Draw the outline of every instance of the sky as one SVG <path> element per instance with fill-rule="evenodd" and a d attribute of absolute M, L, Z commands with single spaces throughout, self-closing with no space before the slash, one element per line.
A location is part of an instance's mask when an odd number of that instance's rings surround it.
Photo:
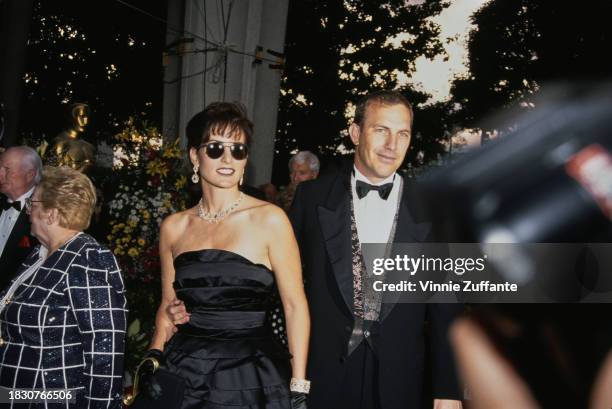
<path fill-rule="evenodd" d="M 433 96 L 428 102 L 433 103 L 446 100 L 449 95 L 451 83 L 455 75 L 465 75 L 468 71 L 466 64 L 468 60 L 467 47 L 468 34 L 472 27 L 469 20 L 470 15 L 489 0 L 452 0 L 451 5 L 433 19 L 441 28 L 440 36 L 444 44 L 447 38 L 458 37 L 444 46 L 449 54 L 448 60 L 444 61 L 441 55 L 432 60 L 420 56 L 415 62 L 416 70 L 410 81 L 419 89 L 429 93 Z"/>

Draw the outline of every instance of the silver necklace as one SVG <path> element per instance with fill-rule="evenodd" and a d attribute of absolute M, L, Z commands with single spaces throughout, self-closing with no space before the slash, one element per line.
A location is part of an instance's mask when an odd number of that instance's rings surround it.
<path fill-rule="evenodd" d="M 215 223 L 215 224 L 220 222 L 236 209 L 244 198 L 244 193 L 240 192 L 239 197 L 228 207 L 216 213 L 204 210 L 204 201 L 202 197 L 198 204 L 198 214 L 200 218 L 210 223 Z"/>

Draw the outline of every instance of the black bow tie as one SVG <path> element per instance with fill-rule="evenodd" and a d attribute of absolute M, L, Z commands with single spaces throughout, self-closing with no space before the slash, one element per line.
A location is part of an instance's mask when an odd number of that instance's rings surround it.
<path fill-rule="evenodd" d="M 393 187 L 393 182 L 377 186 L 369 184 L 359 180 L 356 180 L 356 190 L 358 198 L 361 199 L 364 197 L 372 190 L 378 191 L 379 197 L 386 201 Z"/>
<path fill-rule="evenodd" d="M 2 200 L 4 201 L 0 202 L 0 208 L 5 211 L 11 208 L 11 207 L 15 209 L 19 212 L 21 211 L 21 202 L 19 201 L 15 201 L 11 203 L 8 202 L 8 200 Z"/>

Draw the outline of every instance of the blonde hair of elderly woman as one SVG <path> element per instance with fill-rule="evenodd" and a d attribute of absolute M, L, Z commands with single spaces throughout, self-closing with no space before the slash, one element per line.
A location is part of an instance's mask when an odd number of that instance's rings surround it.
<path fill-rule="evenodd" d="M 68 167 L 52 167 L 48 166 L 43 169 L 43 176 L 39 186 L 41 203 L 44 209 L 57 209 L 59 216 L 59 223 L 61 227 L 68 229 L 79 231 L 83 231 L 89 227 L 90 221 L 96 205 L 96 192 L 92 182 L 87 176 L 80 172 Z"/>

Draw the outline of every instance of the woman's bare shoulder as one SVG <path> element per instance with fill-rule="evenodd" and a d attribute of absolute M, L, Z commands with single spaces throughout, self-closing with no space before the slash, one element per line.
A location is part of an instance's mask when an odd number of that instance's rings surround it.
<path fill-rule="evenodd" d="M 191 208 L 180 212 L 174 213 L 166 217 L 163 221 L 160 228 L 160 234 L 173 237 L 179 236 L 188 228 L 189 224 L 193 217 L 197 215 L 195 208 Z"/>
<path fill-rule="evenodd" d="M 270 227 L 281 224 L 283 225 L 287 223 L 288 219 L 283 209 L 276 205 L 265 201 L 254 198 L 252 198 L 253 200 L 250 204 L 251 219 L 260 226 L 264 228 Z"/>
<path fill-rule="evenodd" d="M 244 194 L 244 208 L 247 209 L 254 208 L 258 208 L 262 206 L 269 205 L 270 203 L 266 201 L 257 198 L 253 196 L 247 195 L 249 194 Z"/>

